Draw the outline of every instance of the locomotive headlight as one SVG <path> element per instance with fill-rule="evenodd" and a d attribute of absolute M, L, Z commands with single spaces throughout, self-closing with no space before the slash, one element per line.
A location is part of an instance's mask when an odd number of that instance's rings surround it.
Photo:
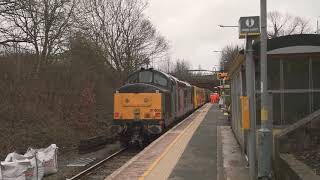
<path fill-rule="evenodd" d="M 119 118 L 120 117 L 120 113 L 118 112 L 114 112 L 114 118 Z"/>
<path fill-rule="evenodd" d="M 149 102 L 149 98 L 145 97 L 144 100 L 145 103 Z"/>
<path fill-rule="evenodd" d="M 160 116 L 161 118 L 161 113 L 160 112 L 156 112 L 155 115 L 155 117 L 159 118 Z"/>

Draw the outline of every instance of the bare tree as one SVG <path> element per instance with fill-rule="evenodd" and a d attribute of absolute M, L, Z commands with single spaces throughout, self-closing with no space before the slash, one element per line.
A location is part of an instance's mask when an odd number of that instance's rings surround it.
<path fill-rule="evenodd" d="M 49 58 L 51 54 L 54 54 L 60 51 L 63 47 L 64 43 L 67 38 L 68 31 L 67 31 L 70 26 L 72 13 L 75 5 L 75 0 L 0 0 L 0 12 L 1 26 L 0 30 L 1 40 L 0 44 L 6 45 L 10 45 L 10 43 L 19 43 L 35 52 L 37 59 L 36 72 L 39 72 L 42 65 L 51 63 Z"/>
<path fill-rule="evenodd" d="M 309 33 L 311 32 L 311 28 L 308 20 L 304 18 L 297 16 L 293 16 L 289 14 L 284 14 L 277 11 L 273 11 L 268 13 L 268 24 L 269 28 L 268 35 L 271 38 L 288 35 L 297 34 L 302 34 Z"/>
<path fill-rule="evenodd" d="M 146 7 L 146 3 L 141 0 L 115 0 L 111 1 L 97 0 L 83 0 L 77 12 L 78 16 L 77 21 L 79 26 L 79 30 L 88 35 L 96 43 L 97 48 L 104 57 L 106 64 L 112 67 L 117 71 L 122 72 L 129 73 L 143 65 L 149 64 L 153 59 L 165 54 L 168 48 L 168 44 L 164 38 L 158 34 L 155 28 L 149 20 L 145 18 L 143 13 Z"/>
<path fill-rule="evenodd" d="M 161 71 L 165 72 L 169 74 L 171 73 L 174 67 L 174 65 L 171 58 L 171 54 L 169 53 L 168 53 L 162 58 L 158 60 L 160 61 L 155 61 L 156 69 L 160 70 Z"/>
<path fill-rule="evenodd" d="M 229 69 L 230 66 L 232 61 L 235 59 L 239 52 L 239 46 L 237 45 L 229 45 L 225 46 L 222 50 L 220 60 L 220 64 L 221 70 L 225 71 Z"/>
<path fill-rule="evenodd" d="M 176 77 L 181 80 L 185 80 L 189 78 L 189 77 L 193 74 L 189 71 L 191 66 L 189 62 L 185 60 L 179 60 L 179 58 L 176 62 L 176 63 L 173 69 L 172 74 Z"/>

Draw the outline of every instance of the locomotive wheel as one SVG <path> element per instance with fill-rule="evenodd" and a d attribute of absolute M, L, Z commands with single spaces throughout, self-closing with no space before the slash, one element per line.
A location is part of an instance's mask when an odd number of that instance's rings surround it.
<path fill-rule="evenodd" d="M 125 148 L 129 146 L 129 141 L 127 140 L 120 140 L 120 146 L 121 148 Z"/>
<path fill-rule="evenodd" d="M 142 133 L 141 138 L 138 142 L 138 144 L 139 148 L 143 149 L 144 148 L 150 143 L 150 139 L 148 135 L 149 134 L 143 134 Z"/>
<path fill-rule="evenodd" d="M 125 148 L 129 146 L 129 138 L 127 137 L 130 137 L 126 134 L 121 134 L 120 136 L 119 143 L 120 141 L 120 146 L 121 148 Z"/>

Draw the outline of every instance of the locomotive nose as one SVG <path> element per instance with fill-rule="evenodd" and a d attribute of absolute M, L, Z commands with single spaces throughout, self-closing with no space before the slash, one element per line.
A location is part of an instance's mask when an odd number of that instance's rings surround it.
<path fill-rule="evenodd" d="M 121 120 L 128 121 L 132 120 L 136 121 L 140 120 L 144 120 L 161 119 L 161 113 L 162 103 L 161 99 L 162 97 L 161 93 L 115 93 L 114 96 L 114 119 L 117 120 Z"/>

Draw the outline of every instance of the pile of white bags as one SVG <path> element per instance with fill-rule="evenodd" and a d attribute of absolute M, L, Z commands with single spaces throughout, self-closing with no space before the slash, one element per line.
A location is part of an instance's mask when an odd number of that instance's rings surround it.
<path fill-rule="evenodd" d="M 54 143 L 48 147 L 44 149 L 35 149 L 29 148 L 27 152 L 23 155 L 14 152 L 7 155 L 6 159 L 0 163 L 0 180 L 41 180 L 44 176 L 58 172 L 57 159 L 57 147 Z"/>

